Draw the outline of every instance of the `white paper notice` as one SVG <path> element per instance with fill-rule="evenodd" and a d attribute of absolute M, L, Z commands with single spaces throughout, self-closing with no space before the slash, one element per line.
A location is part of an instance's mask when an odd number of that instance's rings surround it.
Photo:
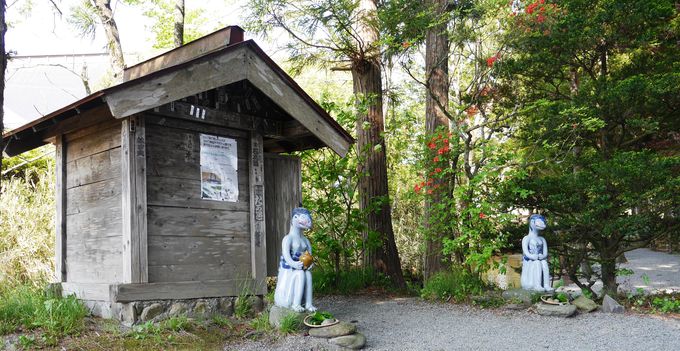
<path fill-rule="evenodd" d="M 201 188 L 201 199 L 220 201 L 237 202 L 238 198 L 238 171 L 237 144 L 236 140 L 212 135 L 200 134 L 200 141 Z"/>

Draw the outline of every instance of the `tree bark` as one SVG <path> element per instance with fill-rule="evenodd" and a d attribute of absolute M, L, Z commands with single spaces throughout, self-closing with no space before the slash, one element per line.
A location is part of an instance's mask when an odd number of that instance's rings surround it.
<path fill-rule="evenodd" d="M 107 47 L 109 52 L 110 60 L 113 70 L 115 80 L 120 81 L 122 78 L 122 74 L 125 67 L 123 52 L 118 30 L 117 25 L 114 19 L 112 10 L 110 4 L 111 0 L 94 0 L 94 5 L 98 16 L 104 28 L 108 43 Z"/>
<path fill-rule="evenodd" d="M 448 131 L 448 118 L 439 106 L 448 106 L 449 83 L 448 64 L 448 56 L 449 44 L 446 21 L 432 27 L 427 30 L 425 67 L 426 75 L 426 130 L 430 135 L 440 130 Z M 435 273 L 449 266 L 450 262 L 443 254 L 443 240 L 447 233 L 432 229 L 432 224 L 437 211 L 435 207 L 441 202 L 442 198 L 447 191 L 445 184 L 441 179 L 434 178 L 435 184 L 441 185 L 427 200 L 425 206 L 425 226 L 429 229 L 426 241 L 426 250 L 424 254 L 424 269 L 423 274 L 426 279 Z M 445 13 L 449 0 L 429 0 L 428 4 L 434 16 L 437 20 Z"/>
<path fill-rule="evenodd" d="M 358 53 L 353 59 L 351 72 L 352 72 L 354 92 L 357 99 L 357 109 L 358 113 L 356 125 L 358 154 L 362 161 L 359 166 L 360 181 L 359 179 L 360 207 L 367 215 L 367 230 L 364 234 L 365 249 L 364 254 L 364 266 L 369 267 L 388 275 L 397 287 L 405 287 L 399 256 L 395 241 L 391 218 L 391 203 L 389 199 L 385 140 L 383 136 L 384 130 L 382 83 L 380 56 L 378 48 L 379 33 L 374 25 L 377 17 L 377 6 L 374 0 L 361 0 L 359 3 L 356 30 L 358 34 L 357 48 Z"/>
<path fill-rule="evenodd" d="M 0 72 L 0 174 L 2 169 L 2 163 L 4 147 L 4 142 L 1 136 L 4 131 L 4 99 L 5 77 L 5 73 L 7 62 L 7 56 L 5 48 L 5 36 L 7 28 L 5 16 L 6 10 L 6 0 L 0 0 Z M 0 178 L 0 191 L 2 191 L 1 176 Z"/>
<path fill-rule="evenodd" d="M 176 0 L 175 6 L 173 10 L 174 26 L 174 47 L 178 47 L 184 44 L 184 30 L 185 8 L 185 0 Z"/>

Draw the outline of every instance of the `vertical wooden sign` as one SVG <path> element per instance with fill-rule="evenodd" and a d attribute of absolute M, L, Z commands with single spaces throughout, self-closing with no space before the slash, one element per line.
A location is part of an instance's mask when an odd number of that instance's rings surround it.
<path fill-rule="evenodd" d="M 255 281 L 254 289 L 256 294 L 262 294 L 266 293 L 266 286 L 265 282 L 266 274 L 266 242 L 265 235 L 266 231 L 265 220 L 264 173 L 263 144 L 262 134 L 258 132 L 251 132 L 249 161 L 250 165 L 249 174 L 250 196 L 250 217 L 251 239 L 252 277 Z"/>

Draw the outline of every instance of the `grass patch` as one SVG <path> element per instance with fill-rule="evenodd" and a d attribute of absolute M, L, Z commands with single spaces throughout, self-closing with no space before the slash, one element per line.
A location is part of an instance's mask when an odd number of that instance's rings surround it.
<path fill-rule="evenodd" d="M 446 272 L 441 272 L 434 275 L 425 282 L 422 290 L 421 288 L 421 297 L 430 300 L 438 300 L 460 302 L 468 301 L 470 296 L 481 295 L 484 291 L 486 286 L 482 280 L 477 276 L 468 272 L 463 269 L 456 269 Z"/>
<path fill-rule="evenodd" d="M 0 292 L 0 334 L 29 331 L 38 329 L 42 334 L 42 342 L 47 345 L 53 345 L 66 335 L 73 335 L 82 331 L 84 326 L 84 319 L 89 313 L 86 307 L 73 296 L 66 297 L 56 296 L 43 290 L 30 286 L 20 286 L 10 289 L 6 289 Z M 20 342 L 30 342 L 26 340 Z"/>
<path fill-rule="evenodd" d="M 269 319 L 269 314 L 266 312 L 262 312 L 254 319 L 250 322 L 250 326 L 253 328 L 258 332 L 262 332 L 264 333 L 272 331 L 273 329 L 270 324 Z"/>
<path fill-rule="evenodd" d="M 253 307 L 251 301 L 250 301 L 248 292 L 244 289 L 234 301 L 234 316 L 239 319 L 243 319 L 247 317 L 251 314 Z"/>
<path fill-rule="evenodd" d="M 215 325 L 221 328 L 233 329 L 233 325 L 232 321 L 228 318 L 224 316 L 220 315 L 215 315 L 211 318 L 211 322 Z"/>
<path fill-rule="evenodd" d="M 280 333 L 289 334 L 296 333 L 301 330 L 303 324 L 301 320 L 294 314 L 289 314 L 282 318 L 279 329 Z"/>

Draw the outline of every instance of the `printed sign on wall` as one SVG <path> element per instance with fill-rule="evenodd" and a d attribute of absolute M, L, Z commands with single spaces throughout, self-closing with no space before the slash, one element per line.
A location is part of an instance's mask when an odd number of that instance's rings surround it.
<path fill-rule="evenodd" d="M 204 134 L 200 134 L 200 141 L 201 188 L 201 199 L 220 201 L 237 202 L 238 198 L 238 168 L 237 143 L 235 139 L 228 138 Z"/>

